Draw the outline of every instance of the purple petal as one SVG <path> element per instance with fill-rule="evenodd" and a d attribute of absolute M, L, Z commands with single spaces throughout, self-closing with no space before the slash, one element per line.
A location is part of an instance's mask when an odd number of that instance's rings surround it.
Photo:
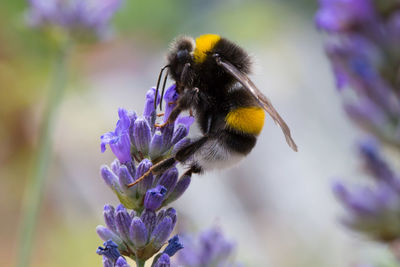
<path fill-rule="evenodd" d="M 106 144 L 113 144 L 117 142 L 118 140 L 118 136 L 115 135 L 114 132 L 110 132 L 106 133 L 100 137 L 101 139 L 101 152 L 104 153 L 106 149 Z"/>
<path fill-rule="evenodd" d="M 128 133 L 126 133 L 119 137 L 118 142 L 114 143 L 115 144 L 110 144 L 110 147 L 114 154 L 119 160 L 122 163 L 126 163 L 132 161 L 131 154 L 131 144 Z"/>

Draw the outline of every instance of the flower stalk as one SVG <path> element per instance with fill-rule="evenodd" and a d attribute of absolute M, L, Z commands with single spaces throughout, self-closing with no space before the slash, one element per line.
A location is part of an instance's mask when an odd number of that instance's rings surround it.
<path fill-rule="evenodd" d="M 60 49 L 55 59 L 53 76 L 51 86 L 48 92 L 47 104 L 44 112 L 40 130 L 38 146 L 36 153 L 34 157 L 33 170 L 31 175 L 27 181 L 24 194 L 22 210 L 22 216 L 20 229 L 18 261 L 17 266 L 22 267 L 29 266 L 35 229 L 36 227 L 44 188 L 46 181 L 49 163 L 51 159 L 52 141 L 53 133 L 57 119 L 59 107 L 62 101 L 67 81 L 68 59 L 72 46 L 71 42 L 67 41 Z"/>

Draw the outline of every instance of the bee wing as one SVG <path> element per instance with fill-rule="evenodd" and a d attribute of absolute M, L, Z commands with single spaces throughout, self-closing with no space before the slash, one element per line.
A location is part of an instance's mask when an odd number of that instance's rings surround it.
<path fill-rule="evenodd" d="M 287 142 L 290 147 L 295 151 L 297 151 L 297 146 L 291 136 L 291 133 L 289 128 L 285 122 L 278 113 L 275 109 L 270 101 L 255 85 L 249 78 L 230 63 L 221 59 L 218 56 L 216 59 L 218 65 L 222 67 L 229 73 L 234 77 L 248 90 L 249 90 L 258 102 L 264 109 L 280 127 L 284 134 Z"/>

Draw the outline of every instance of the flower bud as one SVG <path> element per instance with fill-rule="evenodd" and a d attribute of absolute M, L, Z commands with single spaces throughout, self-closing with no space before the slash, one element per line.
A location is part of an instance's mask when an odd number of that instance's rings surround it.
<path fill-rule="evenodd" d="M 115 210 L 113 206 L 107 204 L 107 205 L 104 206 L 104 210 L 103 213 L 105 222 L 108 228 L 114 232 L 117 232 L 117 230 L 115 222 Z"/>
<path fill-rule="evenodd" d="M 168 192 L 174 188 L 177 182 L 178 176 L 178 172 L 177 168 L 173 167 L 164 172 L 159 179 L 158 184 L 164 186 Z"/>
<path fill-rule="evenodd" d="M 147 121 L 142 118 L 139 118 L 135 121 L 134 126 L 133 133 L 135 146 L 137 150 L 141 152 L 143 155 L 147 155 L 149 151 L 149 144 L 151 140 L 151 130 L 149 125 Z"/>
<path fill-rule="evenodd" d="M 189 186 L 191 181 L 191 176 L 185 175 L 176 183 L 176 185 L 173 190 L 168 196 L 168 197 L 165 202 L 165 204 L 170 203 L 174 201 L 180 197 L 186 190 Z"/>
<path fill-rule="evenodd" d="M 163 148 L 162 146 L 163 144 L 163 137 L 161 132 L 160 131 L 156 131 L 151 141 L 150 146 L 150 150 L 149 155 L 151 159 L 155 159 L 161 156 Z"/>
<path fill-rule="evenodd" d="M 104 165 L 101 168 L 101 175 L 106 184 L 114 190 L 116 190 L 118 186 L 118 178 L 111 170 L 108 166 Z"/>
<path fill-rule="evenodd" d="M 161 248 L 166 240 L 167 240 L 173 229 L 173 225 L 172 220 L 170 217 L 165 217 L 155 228 L 151 235 L 152 245 L 155 249 L 157 249 Z"/>
<path fill-rule="evenodd" d="M 147 191 L 149 189 L 150 189 L 153 183 L 154 178 L 152 173 L 151 173 L 145 177 L 142 181 L 137 184 L 137 189 L 140 195 L 144 195 Z M 138 166 L 134 180 L 136 180 L 145 174 L 152 166 L 151 160 L 145 159 L 143 160 L 142 160 Z"/>
<path fill-rule="evenodd" d="M 144 204 L 145 208 L 149 210 L 156 211 L 161 205 L 164 199 L 167 192 L 167 190 L 164 186 L 160 185 L 157 185 L 156 187 L 147 191 L 144 200 Z"/>
<path fill-rule="evenodd" d="M 126 241 L 129 240 L 129 231 L 131 223 L 131 218 L 124 206 L 121 204 L 117 207 L 116 212 L 116 216 L 115 223 L 116 221 L 116 226 L 118 230 L 120 237 Z"/>
<path fill-rule="evenodd" d="M 138 217 L 134 217 L 131 224 L 130 229 L 130 240 L 132 241 L 136 248 L 140 248 L 145 246 L 147 242 L 148 238 L 148 231 L 145 225 L 142 220 Z"/>

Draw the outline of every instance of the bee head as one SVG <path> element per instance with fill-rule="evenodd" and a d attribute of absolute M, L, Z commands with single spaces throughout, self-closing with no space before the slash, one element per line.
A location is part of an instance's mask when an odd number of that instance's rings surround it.
<path fill-rule="evenodd" d="M 192 56 L 194 48 L 194 41 L 192 38 L 183 36 L 184 37 L 179 37 L 172 43 L 170 51 L 167 57 L 169 68 L 169 72 L 173 79 L 177 82 L 181 82 L 181 75 L 184 68 L 187 63 L 191 64 L 193 61 L 193 56 Z"/>

